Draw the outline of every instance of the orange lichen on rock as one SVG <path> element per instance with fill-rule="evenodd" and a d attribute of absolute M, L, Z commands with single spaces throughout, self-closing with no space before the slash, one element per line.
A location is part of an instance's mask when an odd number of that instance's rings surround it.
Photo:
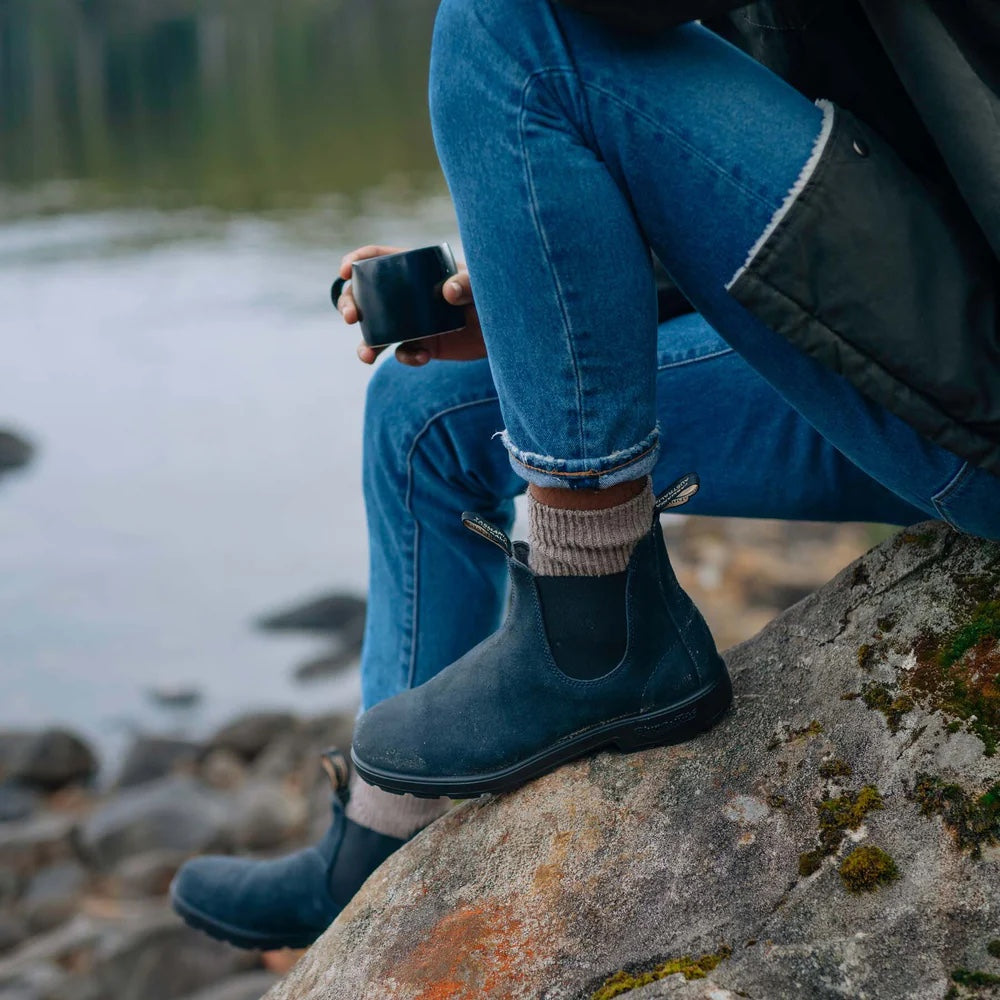
<path fill-rule="evenodd" d="M 515 985 L 527 983 L 523 963 L 533 958 L 534 950 L 523 922 L 515 916 L 511 907 L 494 901 L 460 906 L 443 917 L 410 955 L 397 962 L 391 974 L 394 979 L 418 990 L 415 1000 L 500 1000 L 516 994 Z"/>

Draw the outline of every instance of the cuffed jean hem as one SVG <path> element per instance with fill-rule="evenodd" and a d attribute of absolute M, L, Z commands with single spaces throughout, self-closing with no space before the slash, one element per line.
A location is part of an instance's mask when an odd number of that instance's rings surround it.
<path fill-rule="evenodd" d="M 604 489 L 649 475 L 655 467 L 660 450 L 659 429 L 657 425 L 642 441 L 630 448 L 618 451 L 597 459 L 560 459 L 522 450 L 514 445 L 506 430 L 500 433 L 501 439 L 507 450 L 511 466 L 521 478 L 533 485 L 574 489 Z"/>

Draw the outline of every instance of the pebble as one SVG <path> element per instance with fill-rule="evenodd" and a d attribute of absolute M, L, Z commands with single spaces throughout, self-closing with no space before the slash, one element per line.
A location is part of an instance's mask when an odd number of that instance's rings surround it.
<path fill-rule="evenodd" d="M 89 782 L 96 774 L 98 767 L 97 759 L 92 749 L 82 738 L 67 730 L 56 728 L 35 732 L 7 731 L 0 732 L 0 777 L 37 789 L 51 792 L 72 784 Z"/>
<path fill-rule="evenodd" d="M 201 749 L 200 744 L 192 741 L 168 737 L 143 736 L 136 739 L 128 750 L 116 783 L 118 788 L 129 788 L 165 777 L 187 765 L 193 765 Z"/>
<path fill-rule="evenodd" d="M 228 848 L 232 841 L 231 824 L 232 812 L 229 800 L 191 777 L 170 777 L 127 790 L 100 807 L 81 824 L 79 842 L 86 858 L 101 869 L 109 870 L 126 857 L 152 850 L 165 849 L 194 853 Z"/>

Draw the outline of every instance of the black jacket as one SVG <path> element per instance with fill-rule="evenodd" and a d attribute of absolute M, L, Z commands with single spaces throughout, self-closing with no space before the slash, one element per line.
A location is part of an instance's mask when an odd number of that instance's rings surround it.
<path fill-rule="evenodd" d="M 778 73 L 810 98 L 827 98 L 829 135 L 807 182 L 752 260 L 729 287 L 734 296 L 780 334 L 849 379 L 870 398 L 887 407 L 932 440 L 1000 477 L 1000 2 L 996 0 L 779 0 L 750 4 L 736 0 L 562 0 L 623 27 L 652 33 L 696 17 Z"/>

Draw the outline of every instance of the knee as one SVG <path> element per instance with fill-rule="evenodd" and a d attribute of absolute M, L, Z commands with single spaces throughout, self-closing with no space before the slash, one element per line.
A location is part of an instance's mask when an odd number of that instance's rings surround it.
<path fill-rule="evenodd" d="M 364 461 L 366 474 L 398 468 L 405 462 L 410 443 L 426 419 L 425 414 L 430 404 L 421 388 L 420 374 L 390 358 L 377 367 L 367 387 L 364 418 Z"/>
<path fill-rule="evenodd" d="M 442 0 L 435 17 L 429 74 L 429 100 L 431 120 L 436 140 L 447 137 L 449 128 L 459 118 L 469 86 L 469 76 L 476 73 L 486 55 L 482 50 L 484 28 L 479 17 L 480 0 Z"/>
<path fill-rule="evenodd" d="M 468 362 L 461 364 L 433 363 L 421 368 L 408 367 L 389 357 L 378 366 L 369 383 L 366 395 L 364 427 L 364 463 L 366 476 L 395 475 L 409 466 L 419 445 L 427 443 L 429 429 L 438 424 L 443 414 L 450 412 L 482 384 L 491 386 L 485 362 Z M 452 422 L 461 426 L 461 419 Z"/>
<path fill-rule="evenodd" d="M 449 129 L 474 127 L 479 98 L 495 94 L 518 71 L 512 68 L 524 58 L 524 41 L 531 32 L 531 25 L 539 20 L 538 8 L 546 6 L 538 0 L 441 0 L 436 16 L 432 43 L 429 82 L 430 112 L 436 138 L 449 135 Z"/>

